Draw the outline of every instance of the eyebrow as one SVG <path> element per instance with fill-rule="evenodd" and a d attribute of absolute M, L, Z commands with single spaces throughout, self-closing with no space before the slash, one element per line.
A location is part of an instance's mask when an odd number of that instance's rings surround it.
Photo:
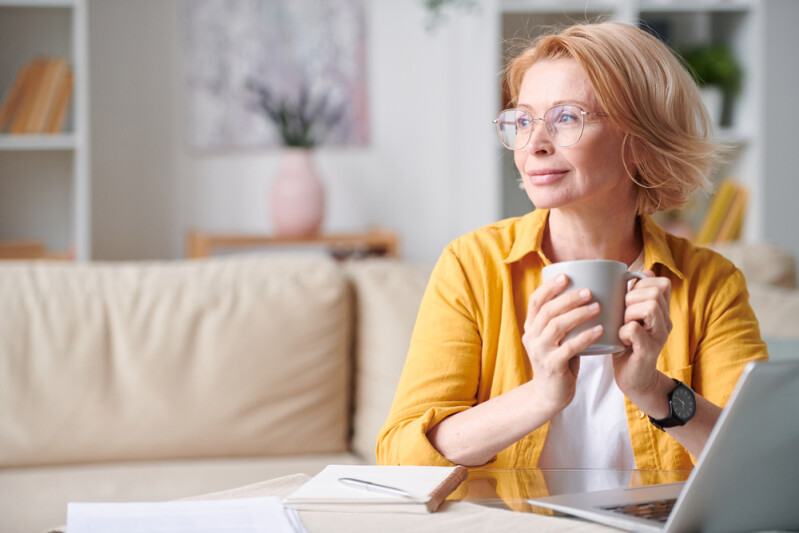
<path fill-rule="evenodd" d="M 580 107 L 587 108 L 592 106 L 586 102 L 578 100 L 573 100 L 558 100 L 553 103 L 546 109 L 548 110 L 554 107 L 571 104 L 574 105 L 579 105 Z M 532 106 L 526 104 L 520 103 L 515 107 L 525 109 L 531 111 L 533 110 Z"/>

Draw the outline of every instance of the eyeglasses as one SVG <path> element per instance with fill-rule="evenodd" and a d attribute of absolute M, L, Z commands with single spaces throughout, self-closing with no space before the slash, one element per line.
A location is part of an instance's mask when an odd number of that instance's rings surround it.
<path fill-rule="evenodd" d="M 591 113 L 584 111 L 579 105 L 570 104 L 551 107 L 542 117 L 534 117 L 522 109 L 511 109 L 503 110 L 493 122 L 496 124 L 500 139 L 503 145 L 510 150 L 520 150 L 527 147 L 534 129 L 534 121 L 539 120 L 544 123 L 548 134 L 553 143 L 561 147 L 567 147 L 576 144 L 580 139 L 583 133 L 585 116 L 607 116 L 602 113 Z"/>

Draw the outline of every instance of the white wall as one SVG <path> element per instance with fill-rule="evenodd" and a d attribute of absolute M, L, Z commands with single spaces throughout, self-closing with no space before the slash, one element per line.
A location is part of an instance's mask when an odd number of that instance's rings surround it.
<path fill-rule="evenodd" d="M 796 58 L 796 51 L 799 40 L 796 33 L 796 25 L 799 20 L 799 3 L 795 0 L 771 0 L 764 3 L 763 26 L 765 64 L 761 67 L 768 75 L 765 80 L 759 115 L 760 119 L 759 131 L 769 135 L 768 142 L 763 142 L 763 155 L 761 169 L 761 202 L 762 222 L 761 233 L 765 240 L 782 245 L 799 258 L 799 215 L 796 207 L 799 196 L 799 182 L 797 148 L 799 137 L 799 107 L 796 102 L 799 89 L 799 62 Z"/>
<path fill-rule="evenodd" d="M 316 159 L 328 192 L 326 232 L 354 231 L 377 225 L 394 229 L 399 235 L 404 258 L 433 262 L 449 239 L 501 217 L 499 150 L 491 122 L 498 108 L 500 33 L 497 0 L 482 0 L 476 13 L 456 12 L 432 35 L 424 30 L 425 13 L 418 0 L 367 0 L 369 98 L 372 136 L 370 146 L 354 149 L 319 149 Z M 280 151 L 243 151 L 201 154 L 187 147 L 185 131 L 180 0 L 89 0 L 90 96 L 91 100 L 93 241 L 95 259 L 175 258 L 183 256 L 185 233 L 191 229 L 214 231 L 269 232 L 268 188 L 280 162 Z M 798 196 L 794 144 L 799 121 L 788 119 L 780 128 L 786 134 L 764 137 L 777 113 L 798 113 L 793 101 L 799 82 L 793 52 L 797 41 L 791 27 L 799 1 L 778 0 L 759 5 L 758 53 L 763 45 L 766 59 L 752 73 L 763 77 L 758 109 L 748 111 L 745 116 L 762 117 L 751 144 L 762 147 L 762 156 L 746 178 L 754 183 L 748 235 L 784 246 L 799 257 L 799 236 L 794 199 Z"/>
<path fill-rule="evenodd" d="M 456 13 L 433 34 L 424 29 L 425 12 L 416 1 L 375 0 L 367 2 L 368 74 L 372 138 L 368 147 L 348 149 L 318 149 L 317 164 L 327 189 L 327 216 L 324 227 L 328 232 L 355 231 L 377 225 L 398 231 L 404 258 L 420 261 L 434 261 L 445 244 L 456 236 L 499 218 L 500 207 L 496 143 L 491 122 L 498 104 L 497 79 L 485 74 L 498 71 L 498 22 L 492 0 L 475 13 Z M 279 150 L 200 153 L 186 146 L 180 10 L 178 0 L 90 0 L 90 46 L 94 257 L 100 259 L 178 258 L 184 254 L 184 237 L 187 230 L 269 232 L 268 188 L 280 162 Z"/>

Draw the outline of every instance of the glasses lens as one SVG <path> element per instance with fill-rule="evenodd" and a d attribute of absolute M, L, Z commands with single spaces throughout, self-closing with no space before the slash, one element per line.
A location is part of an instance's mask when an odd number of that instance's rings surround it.
<path fill-rule="evenodd" d="M 523 149 L 529 140 L 532 124 L 532 120 L 526 112 L 512 109 L 503 111 L 499 116 L 497 120 L 497 126 L 501 142 L 507 148 L 513 150 Z"/>
<path fill-rule="evenodd" d="M 546 126 L 552 138 L 553 142 L 559 146 L 564 147 L 573 145 L 580 139 L 583 129 L 583 116 L 580 108 L 572 105 L 565 105 L 563 106 L 556 106 L 547 111 L 545 116 Z"/>

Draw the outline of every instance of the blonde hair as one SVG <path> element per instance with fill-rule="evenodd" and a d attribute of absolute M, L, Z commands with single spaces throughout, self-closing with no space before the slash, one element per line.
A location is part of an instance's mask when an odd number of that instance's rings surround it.
<path fill-rule="evenodd" d="M 640 215 L 683 206 L 695 189 L 710 190 L 711 185 L 708 175 L 718 160 L 722 151 L 721 146 L 712 141 L 712 125 L 693 79 L 674 54 L 660 40 L 640 29 L 623 23 L 603 22 L 602 23 L 573 25 L 557 33 L 541 36 L 507 65 L 504 74 L 512 105 L 516 103 L 524 74 L 537 61 L 547 59 L 572 58 L 582 67 L 588 77 L 602 111 L 625 133 L 621 156 L 628 174 L 638 189 L 637 211 Z"/>

